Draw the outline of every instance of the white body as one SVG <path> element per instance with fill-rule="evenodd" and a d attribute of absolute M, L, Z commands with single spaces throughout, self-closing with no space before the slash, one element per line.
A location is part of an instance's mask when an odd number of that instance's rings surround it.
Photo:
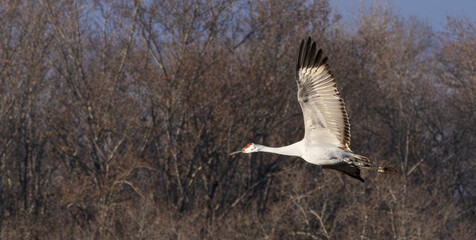
<path fill-rule="evenodd" d="M 336 165 L 344 163 L 349 163 L 349 159 L 352 159 L 356 158 L 356 155 L 352 153 L 332 145 L 326 144 L 318 145 L 306 144 L 305 138 L 303 140 L 288 146 L 273 148 L 275 147 L 269 147 L 257 144 L 254 144 L 259 152 L 268 152 L 283 155 L 300 157 L 306 161 L 312 164 L 321 165 Z"/>

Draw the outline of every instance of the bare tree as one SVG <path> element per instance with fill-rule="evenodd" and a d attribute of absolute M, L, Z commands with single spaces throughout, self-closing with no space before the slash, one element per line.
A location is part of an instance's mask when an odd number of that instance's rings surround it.
<path fill-rule="evenodd" d="M 421 21 L 403 18 L 384 5 L 361 10 L 351 32 L 332 11 L 327 1 L 168 1 L 2 1 L 0 11 L 0 207 L 0 237 L 7 239 L 156 239 L 355 239 L 474 239 L 474 183 L 475 129 L 474 101 L 475 25 L 466 19 L 449 18 L 446 31 L 437 34 Z M 317 38 L 329 60 L 351 118 L 353 148 L 371 157 L 375 162 L 396 166 L 399 172 L 394 178 L 369 173 L 365 184 L 294 158 L 261 154 L 231 158 L 228 154 L 248 141 L 276 145 L 290 144 L 303 136 L 301 111 L 296 100 L 294 73 L 298 42 L 309 35 Z"/>

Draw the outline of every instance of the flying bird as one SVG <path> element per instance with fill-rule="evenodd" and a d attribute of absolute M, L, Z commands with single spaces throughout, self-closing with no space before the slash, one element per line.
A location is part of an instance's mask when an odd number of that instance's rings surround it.
<path fill-rule="evenodd" d="M 344 102 L 337 89 L 335 79 L 330 70 L 327 62 L 328 58 L 322 55 L 322 50 L 316 48 L 316 42 L 309 37 L 307 41 L 303 40 L 300 45 L 296 68 L 296 78 L 298 89 L 298 100 L 303 113 L 305 128 L 305 133 L 304 138 L 300 141 L 290 145 L 281 147 L 270 147 L 253 143 L 249 143 L 241 150 L 230 154 L 244 153 L 265 152 L 273 153 L 283 155 L 300 157 L 309 163 L 319 165 L 326 169 L 333 169 L 344 173 L 363 182 L 365 180 L 360 176 L 361 169 L 374 169 L 381 173 L 396 173 L 395 168 L 375 166 L 367 157 L 353 153 L 350 147 L 350 125 Z"/>

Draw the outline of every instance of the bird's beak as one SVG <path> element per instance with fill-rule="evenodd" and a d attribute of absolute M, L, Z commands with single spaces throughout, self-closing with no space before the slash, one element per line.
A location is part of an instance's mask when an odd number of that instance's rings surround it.
<path fill-rule="evenodd" d="M 239 154 L 237 153 L 242 153 L 242 150 L 238 151 L 236 151 L 231 153 L 230 155 Z"/>

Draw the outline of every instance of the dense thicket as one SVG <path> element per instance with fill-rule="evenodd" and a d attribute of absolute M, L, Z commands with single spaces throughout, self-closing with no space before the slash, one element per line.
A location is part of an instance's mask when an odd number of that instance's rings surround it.
<path fill-rule="evenodd" d="M 343 25 L 325 0 L 274 1 L 208 0 L 184 1 L 0 1 L 0 239 L 382 239 L 476 239 L 476 233 L 476 24 L 463 18 L 449 18 L 445 32 L 436 32 L 419 20 L 402 18 L 385 7 L 373 7 L 361 12 L 352 25 Z M 352 150 L 367 156 L 380 165 L 394 166 L 400 174 L 392 176 L 364 172 L 365 184 L 331 170 L 327 171 L 298 159 L 267 154 L 232 156 L 227 155 L 251 141 L 279 147 L 297 141 L 304 135 L 301 111 L 297 102 L 294 70 L 298 43 L 308 36 L 316 38 L 328 57 L 351 118 Z"/>

